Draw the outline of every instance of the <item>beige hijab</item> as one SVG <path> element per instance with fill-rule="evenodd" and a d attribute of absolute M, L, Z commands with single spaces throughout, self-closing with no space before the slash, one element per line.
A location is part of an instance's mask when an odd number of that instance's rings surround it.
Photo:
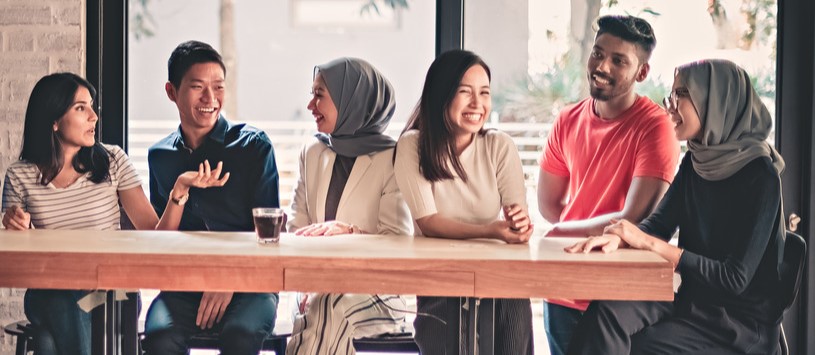
<path fill-rule="evenodd" d="M 693 169 L 703 178 L 712 181 L 718 181 L 730 177 L 754 159 L 765 156 L 770 158 L 779 174 L 784 170 L 784 161 L 772 145 L 766 142 L 772 127 L 772 119 L 769 112 L 753 88 L 748 75 L 744 70 L 732 62 L 724 60 L 713 59 L 690 63 L 677 68 L 677 79 L 687 87 L 701 122 L 702 136 L 688 141 L 688 146 L 692 156 Z"/>

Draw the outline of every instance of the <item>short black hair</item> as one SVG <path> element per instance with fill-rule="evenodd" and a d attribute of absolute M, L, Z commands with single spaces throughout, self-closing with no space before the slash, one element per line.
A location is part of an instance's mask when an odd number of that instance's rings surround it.
<path fill-rule="evenodd" d="M 634 44 L 644 52 L 645 56 L 640 58 L 644 62 L 649 59 L 653 50 L 656 45 L 656 38 L 650 24 L 644 19 L 632 16 L 622 15 L 609 15 L 598 18 L 596 23 L 597 29 L 596 38 L 605 33 L 609 33 L 626 41 Z"/>
<path fill-rule="evenodd" d="M 179 87 L 182 80 L 187 71 L 195 64 L 215 62 L 220 65 L 226 76 L 226 69 L 221 55 L 209 44 L 193 40 L 180 43 L 173 51 L 168 61 L 168 80 L 175 88 Z"/>

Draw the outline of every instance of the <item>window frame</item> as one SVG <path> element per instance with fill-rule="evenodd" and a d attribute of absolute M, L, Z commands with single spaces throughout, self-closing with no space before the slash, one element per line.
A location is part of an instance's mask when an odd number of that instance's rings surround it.
<path fill-rule="evenodd" d="M 812 207 L 815 197 L 812 180 L 815 175 L 815 124 L 815 34 L 815 25 L 811 20 L 815 15 L 815 4 L 808 0 L 778 0 L 778 21 L 776 125 L 776 145 L 785 158 L 787 165 L 783 179 L 785 213 L 797 213 L 803 219 L 798 231 L 811 243 L 809 236 L 815 235 L 815 212 Z M 88 79 L 98 90 L 99 116 L 105 118 L 100 120 L 99 139 L 105 143 L 121 145 L 127 152 L 127 84 L 128 12 L 127 1 L 87 0 L 87 52 L 86 71 Z M 807 275 L 815 275 L 815 253 L 809 252 L 807 258 L 806 275 L 798 300 L 791 311 L 787 312 L 784 323 L 792 353 L 815 353 L 815 337 L 803 337 L 815 329 L 815 307 L 810 307 L 810 300 L 815 294 L 815 280 Z M 436 0 L 436 55 L 444 51 L 463 47 L 464 8 L 466 0 Z"/>

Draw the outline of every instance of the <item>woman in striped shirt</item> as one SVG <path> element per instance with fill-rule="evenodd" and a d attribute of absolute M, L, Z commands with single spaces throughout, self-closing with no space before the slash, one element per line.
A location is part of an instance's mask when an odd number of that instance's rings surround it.
<path fill-rule="evenodd" d="M 177 229 L 183 210 L 183 203 L 169 203 L 166 211 L 160 220 L 144 194 L 139 177 L 124 151 L 118 146 L 101 144 L 95 140 L 97 117 L 94 108 L 95 88 L 84 79 L 72 73 L 58 73 L 42 77 L 35 86 L 29 100 L 25 120 L 23 149 L 19 160 L 7 169 L 3 190 L 3 225 L 7 230 L 48 229 L 80 229 L 115 230 L 120 228 L 120 202 L 136 229 Z M 90 354 L 90 315 L 76 303 L 90 292 L 81 290 L 46 290 L 28 289 L 24 299 L 25 314 L 38 331 L 35 338 L 37 354 Z M 221 178 L 221 163 L 215 169 L 202 165 L 198 171 L 181 174 L 174 185 L 178 191 L 187 191 L 192 187 L 222 186 L 228 180 L 228 173 Z"/>

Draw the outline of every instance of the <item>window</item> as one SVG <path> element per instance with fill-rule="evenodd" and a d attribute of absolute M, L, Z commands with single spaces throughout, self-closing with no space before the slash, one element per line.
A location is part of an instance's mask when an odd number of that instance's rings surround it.
<path fill-rule="evenodd" d="M 608 14 L 629 14 L 646 19 L 654 28 L 657 44 L 650 61 L 651 71 L 645 82 L 637 84 L 636 90 L 659 104 L 670 90 L 675 67 L 698 59 L 713 58 L 729 59 L 745 68 L 751 76 L 755 88 L 773 115 L 775 111 L 776 33 L 776 1 L 718 0 L 714 1 L 606 0 L 515 0 L 502 2 L 482 1 L 465 2 L 463 46 L 481 55 L 491 67 L 493 75 L 493 124 L 514 136 L 521 152 L 526 175 L 531 215 L 538 218 L 536 192 L 538 162 L 551 123 L 562 108 L 587 96 L 586 61 L 594 39 L 594 22 L 597 17 Z"/>
<path fill-rule="evenodd" d="M 128 54 L 129 153 L 140 174 L 147 183 L 147 148 L 179 127 L 178 111 L 163 91 L 167 76 L 166 61 L 174 47 L 189 38 L 212 44 L 227 60 L 234 59 L 234 65 L 227 64 L 227 97 L 222 109 L 231 121 L 246 122 L 267 132 L 275 147 L 281 179 L 281 205 L 288 206 L 293 194 L 300 148 L 317 131 L 311 114 L 307 109 L 314 66 L 344 56 L 364 58 L 379 69 L 393 84 L 397 93 L 397 110 L 388 132 L 395 137 L 401 130 L 409 114 L 419 97 L 427 68 L 434 58 L 435 41 L 435 3 L 425 1 L 413 1 L 403 7 L 398 0 L 390 2 L 361 0 L 220 1 L 216 0 L 131 0 L 129 4 L 131 15 Z"/>

